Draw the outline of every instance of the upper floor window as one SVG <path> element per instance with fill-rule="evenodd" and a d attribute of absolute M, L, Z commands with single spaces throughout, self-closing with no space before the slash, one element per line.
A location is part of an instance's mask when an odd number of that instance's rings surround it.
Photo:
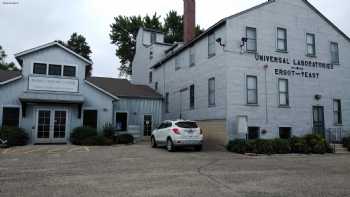
<path fill-rule="evenodd" d="M 289 106 L 289 95 L 288 80 L 286 79 L 279 79 L 279 105 L 282 106 Z"/>
<path fill-rule="evenodd" d="M 151 70 L 149 73 L 149 83 L 152 83 L 153 78 L 153 74 Z"/>
<path fill-rule="evenodd" d="M 209 107 L 214 106 L 215 106 L 215 78 L 210 78 L 208 81 L 208 103 Z"/>
<path fill-rule="evenodd" d="M 195 87 L 196 86 L 192 85 L 190 87 L 190 109 L 194 109 L 195 107 Z"/>
<path fill-rule="evenodd" d="M 158 82 L 155 82 L 155 89 L 157 92 L 158 88 Z"/>
<path fill-rule="evenodd" d="M 287 30 L 283 28 L 277 28 L 277 50 L 282 52 L 286 52 L 287 50 Z"/>
<path fill-rule="evenodd" d="M 46 75 L 47 71 L 47 65 L 45 64 L 38 63 L 34 63 L 33 68 L 33 74 L 41 74 Z"/>
<path fill-rule="evenodd" d="M 74 66 L 64 65 L 52 64 L 34 63 L 33 68 L 33 74 L 47 75 L 52 76 L 58 76 L 71 77 L 75 77 L 76 75 L 76 67 Z"/>
<path fill-rule="evenodd" d="M 338 43 L 334 42 L 331 42 L 331 63 L 335 64 L 339 64 L 339 48 Z"/>
<path fill-rule="evenodd" d="M 342 112 L 341 101 L 342 100 L 337 99 L 333 100 L 333 107 L 334 119 L 334 123 L 337 125 L 342 124 Z"/>
<path fill-rule="evenodd" d="M 63 69 L 63 76 L 70 77 L 75 77 L 76 75 L 76 67 L 72 66 L 69 66 L 65 65 Z"/>
<path fill-rule="evenodd" d="M 256 28 L 248 27 L 246 29 L 246 36 L 247 40 L 246 49 L 248 52 L 256 52 L 257 50 L 257 37 Z"/>
<path fill-rule="evenodd" d="M 154 32 L 152 32 L 151 35 L 151 41 L 152 45 L 154 43 L 156 43 L 157 34 Z"/>
<path fill-rule="evenodd" d="M 257 80 L 257 76 L 247 76 L 247 104 L 251 104 L 253 105 L 258 104 L 258 95 Z"/>
<path fill-rule="evenodd" d="M 189 61 L 190 67 L 195 65 L 195 52 L 193 48 L 190 48 L 189 53 Z"/>
<path fill-rule="evenodd" d="M 315 35 L 310 33 L 307 33 L 306 36 L 307 52 L 307 56 L 311 56 L 312 57 L 316 56 L 316 52 L 315 39 Z"/>
<path fill-rule="evenodd" d="M 181 54 L 180 54 L 176 56 L 175 59 L 175 70 L 177 70 L 181 69 L 182 59 Z"/>
<path fill-rule="evenodd" d="M 216 54 L 216 48 L 215 41 L 216 43 L 215 38 L 215 33 L 211 33 L 208 37 L 208 56 L 209 58 L 215 56 Z"/>
<path fill-rule="evenodd" d="M 60 65 L 49 64 L 49 68 L 48 75 L 55 76 L 61 76 L 62 68 L 62 66 Z"/>

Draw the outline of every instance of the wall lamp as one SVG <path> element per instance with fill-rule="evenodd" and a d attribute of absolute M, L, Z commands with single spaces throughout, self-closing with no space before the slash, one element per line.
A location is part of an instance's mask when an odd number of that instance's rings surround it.
<path fill-rule="evenodd" d="M 216 42 L 220 44 L 220 46 L 225 47 L 225 45 L 222 40 L 222 38 L 218 38 L 217 37 Z"/>

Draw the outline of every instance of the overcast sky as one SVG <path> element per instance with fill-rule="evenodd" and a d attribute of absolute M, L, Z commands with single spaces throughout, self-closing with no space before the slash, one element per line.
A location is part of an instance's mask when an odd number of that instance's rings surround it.
<path fill-rule="evenodd" d="M 67 40 L 73 32 L 77 32 L 85 36 L 93 52 L 92 59 L 94 62 L 93 76 L 118 77 L 119 60 L 115 57 L 115 46 L 111 45 L 109 36 L 110 28 L 110 24 L 114 22 L 114 17 L 120 15 L 143 15 L 157 13 L 163 16 L 171 9 L 177 10 L 179 13 L 183 13 L 183 0 L 0 0 L 0 43 L 6 51 L 9 56 L 8 61 L 14 61 L 13 54 L 56 40 Z M 266 1 L 267 0 L 197 0 L 197 22 L 202 28 L 207 28 L 223 18 Z M 318 9 L 348 35 L 350 35 L 350 4 L 349 0 L 308 0 Z M 8 4 L 3 2 L 17 2 L 17 4 Z"/>

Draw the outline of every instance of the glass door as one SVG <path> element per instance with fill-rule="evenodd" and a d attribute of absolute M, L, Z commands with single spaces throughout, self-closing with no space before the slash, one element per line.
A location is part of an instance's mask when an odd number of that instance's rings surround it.
<path fill-rule="evenodd" d="M 315 134 L 319 134 L 320 135 L 325 136 L 325 130 L 324 113 L 324 108 L 321 106 L 314 106 L 313 109 L 313 129 Z"/>
<path fill-rule="evenodd" d="M 67 129 L 67 120 L 68 112 L 67 110 L 57 109 L 47 108 L 49 109 L 38 109 L 37 112 L 36 134 L 36 142 L 34 143 L 66 143 Z"/>

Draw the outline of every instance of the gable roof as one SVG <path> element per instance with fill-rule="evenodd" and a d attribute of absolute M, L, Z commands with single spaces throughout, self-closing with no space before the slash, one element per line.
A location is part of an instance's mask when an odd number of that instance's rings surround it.
<path fill-rule="evenodd" d="M 119 98 L 134 98 L 155 99 L 162 99 L 162 96 L 156 92 L 156 91 L 149 87 L 144 85 L 138 85 L 132 84 L 126 79 L 107 78 L 99 77 L 90 77 L 86 79 L 87 83 L 90 83 L 96 87 L 94 88 L 98 88 L 104 91 L 104 92 Z"/>
<path fill-rule="evenodd" d="M 56 41 L 54 41 L 31 49 L 15 54 L 15 57 L 21 65 L 20 57 L 21 57 L 28 54 L 39 51 L 40 50 L 54 46 L 57 46 L 80 59 L 90 65 L 94 64 L 93 63 L 92 61 L 85 58 L 77 53 L 66 47 Z"/>
<path fill-rule="evenodd" d="M 21 72 L 19 71 L 6 71 L 0 70 L 0 85 L 4 85 L 11 82 L 19 79 L 22 78 Z"/>
<path fill-rule="evenodd" d="M 234 18 L 249 12 L 260 8 L 270 4 L 276 2 L 276 0 L 269 0 L 265 2 L 248 9 L 230 16 L 224 18 L 212 26 L 210 27 L 204 32 L 183 46 L 166 56 L 151 67 L 152 69 L 156 69 L 161 66 L 169 60 L 180 53 L 188 48 L 193 46 L 196 43 L 205 37 L 209 34 L 223 25 L 225 25 L 227 20 L 230 19 Z M 318 10 L 310 3 L 306 0 L 301 0 L 314 11 L 330 25 L 350 42 L 350 38 L 343 32 L 333 23 Z"/>

